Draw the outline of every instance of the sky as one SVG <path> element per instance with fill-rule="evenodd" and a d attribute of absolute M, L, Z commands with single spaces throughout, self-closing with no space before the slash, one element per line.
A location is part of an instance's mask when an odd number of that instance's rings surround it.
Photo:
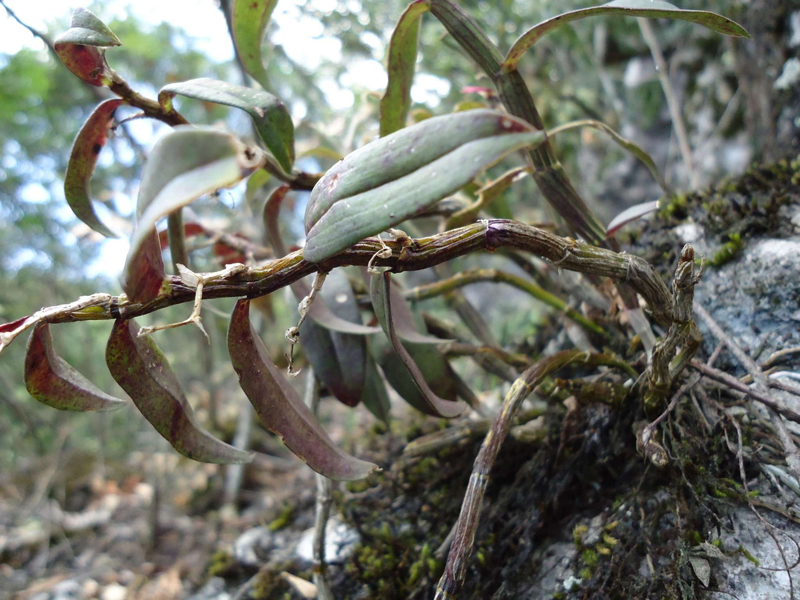
<path fill-rule="evenodd" d="M 195 42 L 196 48 L 218 63 L 233 59 L 233 50 L 227 27 L 215 0 L 107 0 L 103 5 L 102 19 L 124 18 L 132 14 L 142 22 L 156 25 L 164 21 L 180 26 Z M 304 13 L 297 0 L 281 0 L 271 18 L 278 27 L 271 41 L 282 46 L 291 59 L 311 72 L 317 69 L 322 56 L 335 61 L 342 54 L 339 39 L 321 36 L 324 27 L 318 20 Z M 381 92 L 386 85 L 386 74 L 383 63 L 386 41 L 370 33 L 371 39 L 362 40 L 374 50 L 374 57 L 350 62 L 347 71 L 340 81 L 330 80 L 318 82 L 333 109 L 347 110 L 355 100 L 349 86 L 356 86 Z M 77 6 L 89 6 L 89 0 L 5 0 L 5 4 L 29 25 L 55 38 L 54 32 L 47 31 L 48 20 L 68 13 Z M 43 44 L 0 9 L 0 53 L 13 54 L 25 47 L 41 50 Z M 128 250 L 127 239 L 103 240 L 99 259 L 88 268 L 88 276 L 104 274 L 115 278 L 119 273 Z M 436 107 L 440 96 L 449 92 L 449 83 L 431 76 L 419 75 L 412 90 L 412 99 Z M 313 8 L 327 14 L 336 8 L 337 0 L 312 0 Z M 355 13 L 361 10 L 360 0 L 347 0 L 347 7 Z M 149 135 L 150 128 L 142 128 L 143 135 Z M 292 115 L 296 120 L 304 115 Z M 156 140 L 151 139 L 144 142 L 151 144 Z M 102 215 L 102 205 L 98 211 Z"/>

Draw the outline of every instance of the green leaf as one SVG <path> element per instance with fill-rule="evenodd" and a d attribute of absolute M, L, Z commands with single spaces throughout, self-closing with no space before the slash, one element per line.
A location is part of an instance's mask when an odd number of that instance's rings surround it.
<path fill-rule="evenodd" d="M 208 78 L 200 78 L 187 81 L 170 84 L 162 88 L 159 94 L 159 102 L 166 109 L 171 108 L 172 99 L 176 94 L 200 100 L 234 107 L 245 111 L 252 117 L 259 135 L 287 175 L 291 173 L 294 159 L 294 127 L 287 108 L 278 98 L 263 90 L 239 86 Z"/>
<path fill-rule="evenodd" d="M 125 401 L 115 398 L 105 393 L 93 384 L 56 354 L 48 324 L 40 323 L 35 327 L 28 340 L 25 359 L 24 378 L 27 391 L 37 400 L 53 408 L 69 411 L 107 411 L 116 410 L 127 405 Z"/>
<path fill-rule="evenodd" d="M 406 348 L 395 330 L 395 323 L 392 311 L 390 272 L 371 275 L 370 295 L 375 313 L 397 356 L 402 362 L 422 397 L 423 404 L 417 408 L 431 415 L 449 418 L 457 416 L 463 412 L 466 405 L 462 402 L 448 400 L 438 396 L 431 388 L 417 363 Z M 443 361 L 441 371 L 430 380 L 445 384 L 448 380 L 447 364 L 433 345 L 417 345 L 415 353 L 418 360 L 422 358 L 421 363 L 428 368 L 436 365 L 436 355 Z M 403 398 L 414 398 L 410 393 Z M 389 371 L 384 370 L 389 378 Z M 423 351 L 425 356 L 420 356 Z"/>
<path fill-rule="evenodd" d="M 361 400 L 365 407 L 378 419 L 383 422 L 388 426 L 390 421 L 391 403 L 385 384 L 380 374 L 372 356 L 368 355 L 366 365 L 366 375 L 363 395 Z"/>
<path fill-rule="evenodd" d="M 231 15 L 232 22 L 233 38 L 237 54 L 247 72 L 264 87 L 268 87 L 267 76 L 261 56 L 261 48 L 265 33 L 272 13 L 278 0 L 234 0 Z"/>
<path fill-rule="evenodd" d="M 418 47 L 418 36 L 422 15 L 430 9 L 430 0 L 416 0 L 410 3 L 397 23 L 389 44 L 387 65 L 388 79 L 386 91 L 380 103 L 380 135 L 383 137 L 403 128 L 411 105 L 410 91 L 412 86 Z"/>
<path fill-rule="evenodd" d="M 232 135 L 216 129 L 185 126 L 178 126 L 156 144 L 144 169 L 137 202 L 137 226 L 132 235 L 131 244 L 124 271 L 123 288 L 131 301 L 142 302 L 153 298 L 153 287 L 141 288 L 141 278 L 135 276 L 142 264 L 146 253 L 145 241 L 154 236 L 155 226 L 158 220 L 187 205 L 196 199 L 217 189 L 234 185 L 248 175 L 258 164 L 257 155 Z"/>
<path fill-rule="evenodd" d="M 197 424 L 192 409 L 185 396 L 178 379 L 166 358 L 150 336 L 139 336 L 139 328 L 133 320 L 116 320 L 106 348 L 106 361 L 113 378 L 127 392 L 142 415 L 149 421 L 162 437 L 168 441 L 177 452 L 195 461 L 223 464 L 246 463 L 252 460 L 254 454 L 240 450 L 217 439 Z"/>
<path fill-rule="evenodd" d="M 80 7 L 74 10 L 70 29 L 58 36 L 54 41 L 54 48 L 61 61 L 71 72 L 84 81 L 96 86 L 104 86 L 111 83 L 112 74 L 106 63 L 104 54 L 105 48 L 122 45 L 114 33 L 95 15 L 85 8 Z"/>
<path fill-rule="evenodd" d="M 100 221 L 94 210 L 90 194 L 90 180 L 100 153 L 107 139 L 107 134 L 116 110 L 124 101 L 120 99 L 109 99 L 98 105 L 81 128 L 73 144 L 64 182 L 64 191 L 67 202 L 77 217 L 92 229 L 107 237 L 118 237 L 115 233 Z"/>
<path fill-rule="evenodd" d="M 336 446 L 293 388 L 270 359 L 263 343 L 252 329 L 249 318 L 249 300 L 239 300 L 234 310 L 228 332 L 228 348 L 232 364 L 239 377 L 240 385 L 255 409 L 264 426 L 281 437 L 286 446 L 316 472 L 336 480 L 361 480 L 378 467 L 374 464 L 358 459 L 346 453 Z"/>
<path fill-rule="evenodd" d="M 377 234 L 424 210 L 467 184 L 477 175 L 514 151 L 541 143 L 546 136 L 524 121 L 500 112 L 491 110 L 474 110 L 432 118 L 379 139 L 352 153 L 328 171 L 313 189 L 305 215 L 307 239 L 303 255 L 309 262 L 320 262 L 366 237 Z"/>
<path fill-rule="evenodd" d="M 616 144 L 636 157 L 641 163 L 645 165 L 664 192 L 669 195 L 673 194 L 673 190 L 662 176 L 651 156 L 642 148 L 633 142 L 623 137 L 613 129 L 604 123 L 594 120 L 580 120 L 567 123 L 548 131 L 548 136 L 552 137 L 564 132 L 585 127 L 593 128 L 605 132 Z"/>
<path fill-rule="evenodd" d="M 518 61 L 540 38 L 550 31 L 574 21 L 590 17 L 605 15 L 683 20 L 701 25 L 716 32 L 729 36 L 750 38 L 749 33 L 739 24 L 721 15 L 707 11 L 681 9 L 667 2 L 659 0 L 616 0 L 605 5 L 576 10 L 562 14 L 542 22 L 527 31 L 515 41 L 505 58 L 503 64 L 503 71 L 514 70 Z"/>

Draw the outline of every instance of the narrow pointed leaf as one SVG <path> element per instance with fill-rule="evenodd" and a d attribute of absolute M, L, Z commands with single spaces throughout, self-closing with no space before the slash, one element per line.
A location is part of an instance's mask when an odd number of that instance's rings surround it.
<path fill-rule="evenodd" d="M 267 88 L 267 77 L 261 54 L 261 48 L 267 25 L 278 0 L 234 0 L 231 14 L 233 35 L 236 51 L 242 63 L 249 74 L 263 86 Z"/>
<path fill-rule="evenodd" d="M 138 224 L 132 235 L 131 244 L 124 271 L 123 289 L 132 301 L 145 301 L 153 298 L 151 286 L 146 291 L 139 288 L 137 283 L 142 279 L 135 275 L 142 263 L 146 251 L 145 242 L 154 235 L 156 223 L 168 214 L 185 206 L 200 197 L 217 189 L 234 185 L 248 175 L 258 163 L 252 152 L 233 136 L 213 128 L 197 128 L 182 125 L 160 140 L 155 146 L 143 172 L 137 204 Z"/>
<path fill-rule="evenodd" d="M 739 24 L 723 16 L 709 11 L 680 9 L 672 4 L 661 0 L 617 0 L 601 6 L 580 9 L 565 13 L 544 21 L 531 28 L 516 40 L 506 56 L 502 66 L 505 71 L 513 70 L 521 57 L 543 36 L 554 29 L 571 22 L 590 17 L 606 15 L 652 18 L 662 18 L 680 20 L 696 23 L 721 34 L 737 37 L 750 37 L 749 33 Z"/>
<path fill-rule="evenodd" d="M 240 384 L 265 427 L 282 438 L 286 446 L 318 473 L 335 480 L 351 480 L 362 479 L 378 467 L 373 464 L 356 458 L 342 451 L 330 438 L 277 367 L 272 363 L 262 342 L 252 329 L 249 318 L 249 300 L 239 300 L 232 316 L 228 333 L 228 348 L 233 366 L 239 377 Z"/>
<path fill-rule="evenodd" d="M 364 331 L 358 306 L 349 281 L 342 270 L 334 270 L 328 275 L 322 288 L 309 308 L 308 318 L 304 321 L 299 330 L 302 347 L 318 378 L 337 399 L 349 406 L 357 406 L 364 392 L 365 378 L 365 363 L 367 359 L 366 342 L 363 337 Z M 264 206 L 263 217 L 268 239 L 278 257 L 287 254 L 280 232 L 279 223 L 280 206 L 290 188 L 285 185 L 273 190 Z M 299 303 L 311 292 L 311 286 L 302 280 L 292 283 L 291 288 Z"/>
<path fill-rule="evenodd" d="M 321 326 L 332 331 L 356 335 L 368 335 L 381 332 L 381 327 L 370 327 L 341 318 L 331 310 L 326 301 L 324 296 L 318 296 L 309 308 L 308 316 Z M 275 189 L 268 198 L 264 206 L 263 218 L 268 239 L 277 257 L 287 255 L 287 249 L 282 240 L 279 225 L 279 216 L 281 204 L 286 195 L 292 189 L 287 184 Z M 311 288 L 305 281 L 299 280 L 290 285 L 298 301 L 309 295 Z"/>
<path fill-rule="evenodd" d="M 116 320 L 106 348 L 106 361 L 112 376 L 131 398 L 138 409 L 164 439 L 168 441 L 177 452 L 196 461 L 223 464 L 246 463 L 252 460 L 254 454 L 240 450 L 217 439 L 198 425 L 178 379 L 164 355 L 150 336 L 138 337 L 139 328 L 133 320 Z"/>
<path fill-rule="evenodd" d="M 315 373 L 335 397 L 348 406 L 356 406 L 361 400 L 364 391 L 367 355 L 366 341 L 363 336 L 328 330 L 323 322 L 319 325 L 313 319 L 306 319 L 300 329 L 300 341 L 314 369 Z M 360 325 L 361 317 L 360 310 L 348 278 L 341 269 L 336 269 L 329 274 L 322 289 L 315 300 L 314 304 L 323 299 L 330 311 L 338 318 L 348 323 L 356 323 Z"/>
<path fill-rule="evenodd" d="M 393 349 L 408 371 L 422 396 L 429 414 L 449 418 L 457 416 L 462 413 L 466 405 L 462 402 L 449 401 L 438 396 L 432 391 L 420 368 L 404 346 L 396 332 L 392 311 L 390 275 L 388 271 L 381 274 L 373 275 L 370 288 L 371 299 L 377 316 L 390 342 Z M 431 354 L 438 352 L 434 346 L 418 346 Z"/>
<path fill-rule="evenodd" d="M 80 7 L 74 10 L 70 29 L 58 36 L 54 41 L 54 48 L 61 61 L 71 72 L 84 81 L 96 86 L 103 86 L 111 83 L 111 72 L 106 63 L 104 54 L 105 48 L 122 45 L 120 41 L 104 23 L 87 9 Z"/>
<path fill-rule="evenodd" d="M 171 100 L 176 94 L 200 100 L 234 107 L 245 111 L 252 117 L 260 137 L 286 173 L 291 173 L 294 159 L 294 127 L 286 106 L 277 98 L 264 90 L 239 86 L 208 78 L 201 78 L 170 84 L 162 88 L 159 94 L 159 103 L 166 108 L 171 107 Z"/>
<path fill-rule="evenodd" d="M 401 16 L 396 26 L 389 43 L 387 65 L 388 79 L 386 91 L 380 103 L 380 135 L 383 137 L 403 128 L 411 105 L 410 93 L 414 75 L 418 43 L 418 36 L 422 15 L 430 9 L 430 0 L 416 0 L 410 3 Z"/>
<path fill-rule="evenodd" d="M 652 157 L 642 148 L 633 142 L 623 137 L 613 129 L 604 123 L 594 120 L 581 120 L 564 124 L 548 131 L 548 136 L 552 137 L 560 133 L 574 129 L 588 127 L 602 131 L 611 137 L 612 140 L 622 148 L 635 156 L 641 163 L 645 165 L 659 185 L 666 194 L 673 194 L 672 188 L 667 183 L 659 171 Z"/>
<path fill-rule="evenodd" d="M 129 253 L 123 273 L 122 287 L 130 301 L 143 303 L 153 299 L 160 293 L 166 274 L 159 240 L 155 227 L 151 227 L 149 236 L 145 236 L 135 255 Z"/>
<path fill-rule="evenodd" d="M 659 200 L 636 205 L 625 210 L 618 214 L 609 224 L 607 228 L 607 237 L 613 237 L 617 231 L 629 223 L 658 210 L 660 204 Z"/>
<path fill-rule="evenodd" d="M 467 184 L 477 175 L 514 151 L 541 143 L 545 138 L 544 133 L 533 129 L 528 123 L 500 112 L 489 110 L 476 110 L 432 118 L 375 141 L 349 155 L 325 174 L 312 191 L 305 217 L 307 240 L 302 256 L 310 262 L 320 262 L 366 237 L 377 234 L 424 210 Z"/>
<path fill-rule="evenodd" d="M 115 111 L 125 101 L 118 99 L 109 99 L 98 105 L 84 124 L 74 141 L 65 176 L 64 189 L 67 202 L 77 217 L 92 229 L 108 237 L 118 237 L 115 233 L 100 221 L 94 210 L 90 194 L 90 181 L 100 153 L 106 142 L 109 127 L 113 121 Z"/>
<path fill-rule="evenodd" d="M 39 401 L 53 408 L 69 411 L 112 411 L 126 406 L 127 402 L 110 396 L 97 387 L 56 354 L 48 324 L 41 323 L 35 327 L 28 340 L 25 361 L 24 381 L 29 394 Z"/>
<path fill-rule="evenodd" d="M 378 419 L 388 425 L 390 420 L 391 412 L 391 402 L 384 382 L 380 375 L 376 364 L 372 356 L 368 356 L 366 366 L 366 374 L 364 390 L 362 401 L 365 407 Z"/>

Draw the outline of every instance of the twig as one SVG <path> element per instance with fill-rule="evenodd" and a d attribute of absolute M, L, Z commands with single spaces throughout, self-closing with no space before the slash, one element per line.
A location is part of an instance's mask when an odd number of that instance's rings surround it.
<path fill-rule="evenodd" d="M 769 390 L 769 383 L 766 376 L 760 368 L 738 345 L 731 337 L 726 334 L 713 318 L 702 306 L 696 305 L 693 310 L 705 323 L 716 337 L 725 344 L 753 378 L 754 384 L 759 393 L 770 399 L 771 403 L 765 403 L 769 412 L 771 421 L 777 433 L 783 447 L 787 463 L 795 475 L 800 479 L 800 454 L 779 414 L 785 414 L 778 409 L 779 403 L 771 397 Z"/>
<path fill-rule="evenodd" d="M 512 426 L 516 412 L 523 401 L 544 378 L 559 369 L 571 364 L 578 364 L 590 366 L 610 366 L 619 363 L 606 355 L 586 353 L 574 350 L 566 350 L 542 360 L 525 371 L 510 389 L 504 400 L 501 412 L 495 419 L 485 438 L 475 462 L 456 526 L 456 530 L 444 572 L 437 587 L 435 600 L 444 600 L 456 597 L 463 583 L 478 527 L 483 500 L 491 471 L 500 449 Z"/>
<path fill-rule="evenodd" d="M 734 377 L 726 373 L 715 368 L 710 367 L 699 361 L 695 360 L 691 360 L 688 365 L 706 376 L 730 388 L 742 393 L 772 409 L 789 420 L 800 423 L 800 414 L 767 395 L 755 390 L 740 382 Z"/>
<path fill-rule="evenodd" d="M 660 277 L 646 261 L 638 257 L 576 242 L 516 221 L 495 219 L 404 243 L 391 240 L 385 242 L 392 250 L 392 256 L 376 261 L 379 266 L 392 268 L 395 272 L 425 269 L 475 251 L 510 246 L 527 251 L 554 262 L 560 260 L 560 268 L 607 277 L 628 283 L 644 297 L 655 320 L 667 328 L 672 324 L 673 308 L 669 291 Z M 374 238 L 368 238 L 320 264 L 309 263 L 303 260 L 301 250 L 259 266 L 231 265 L 220 272 L 199 274 L 204 280 L 203 298 L 242 297 L 253 298 L 269 294 L 321 269 L 328 270 L 339 266 L 356 265 L 365 266 L 380 248 L 380 243 Z M 195 300 L 196 289 L 184 284 L 179 277 L 169 277 L 162 285 L 162 291 L 157 297 L 145 303 L 132 303 L 125 296 L 119 297 L 103 294 L 84 297 L 73 303 L 43 309 L 31 316 L 10 324 L 0 325 L 0 351 L 25 330 L 39 322 L 59 323 L 92 320 L 127 319 L 154 312 L 166 307 Z"/>
<path fill-rule="evenodd" d="M 800 354 L 800 346 L 797 347 L 787 348 L 776 352 L 771 355 L 761 364 L 761 368 L 766 371 L 768 369 L 778 363 L 784 358 L 788 356 L 796 354 Z"/>
<path fill-rule="evenodd" d="M 688 142 L 688 136 L 680 106 L 674 93 L 669 78 L 669 70 L 662 53 L 657 39 L 648 20 L 644 18 L 637 18 L 644 39 L 650 50 L 656 66 L 656 70 L 664 92 L 684 163 L 689 173 L 692 188 L 698 187 L 699 181 L 694 167 L 691 149 Z"/>
<path fill-rule="evenodd" d="M 244 464 L 231 464 L 226 466 L 225 475 L 223 501 L 223 506 L 227 506 L 235 511 L 237 501 L 241 487 L 245 466 Z M 235 447 L 241 450 L 247 450 L 250 444 L 250 440 L 253 422 L 253 411 L 251 406 L 248 404 L 239 406 L 239 414 L 232 444 Z"/>
<path fill-rule="evenodd" d="M 327 523 L 329 519 L 332 502 L 332 480 L 320 474 L 315 474 L 317 490 L 315 513 L 315 527 L 312 548 L 313 582 L 317 589 L 317 600 L 335 600 L 332 591 L 326 572 L 325 541 Z M 306 386 L 305 401 L 312 413 L 317 416 L 320 400 L 319 383 L 313 372 L 309 367 Z"/>

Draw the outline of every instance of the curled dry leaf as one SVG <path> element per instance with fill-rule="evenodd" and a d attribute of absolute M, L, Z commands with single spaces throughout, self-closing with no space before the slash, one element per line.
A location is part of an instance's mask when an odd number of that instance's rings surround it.
<path fill-rule="evenodd" d="M 386 91 L 380 102 L 380 135 L 383 137 L 403 128 L 411 105 L 411 98 L 410 94 L 414 73 L 417 54 L 418 36 L 422 15 L 430 9 L 430 0 L 416 0 L 410 3 L 401 16 L 392 35 L 388 49 L 387 68 L 388 78 Z"/>
<path fill-rule="evenodd" d="M 177 378 L 164 355 L 150 336 L 138 336 L 139 328 L 133 320 L 116 320 L 106 350 L 106 361 L 113 378 L 129 395 L 140 412 L 167 441 L 181 454 L 196 461 L 223 464 L 247 463 L 252 460 L 254 454 L 240 450 L 217 439 L 197 424 L 192 410 Z"/>
<path fill-rule="evenodd" d="M 267 77 L 261 55 L 261 48 L 265 32 L 277 0 L 234 0 L 231 13 L 232 35 L 237 53 L 240 60 L 248 73 L 263 86 L 267 88 Z"/>
<path fill-rule="evenodd" d="M 280 436 L 288 448 L 292 451 L 315 471 L 334 480 L 361 480 L 378 467 L 373 464 L 356 458 L 342 451 L 331 439 L 278 368 L 273 364 L 262 342 L 252 329 L 249 317 L 250 300 L 238 300 L 232 316 L 228 333 L 228 348 L 233 366 L 239 377 L 240 384 L 265 427 Z"/>
<path fill-rule="evenodd" d="M 39 401 L 53 408 L 70 411 L 112 411 L 126 406 L 127 402 L 108 395 L 88 380 L 59 356 L 55 352 L 51 333 L 48 324 L 40 323 L 35 327 L 28 340 L 25 361 L 24 377 L 26 388 L 30 395 Z"/>
<path fill-rule="evenodd" d="M 78 218 L 92 229 L 108 237 L 118 237 L 115 233 L 100 221 L 94 210 L 90 194 L 90 181 L 100 153 L 106 142 L 108 132 L 116 110 L 124 101 L 120 99 L 109 99 L 98 105 L 81 128 L 73 144 L 64 182 L 65 197 L 70 207 Z"/>
<path fill-rule="evenodd" d="M 537 41 L 547 33 L 561 26 L 574 21 L 590 17 L 606 15 L 653 18 L 663 18 L 687 21 L 701 25 L 722 34 L 737 37 L 750 37 L 747 31 L 739 24 L 723 16 L 709 11 L 681 9 L 668 2 L 660 0 L 616 0 L 605 5 L 575 10 L 555 16 L 536 25 L 527 31 L 515 41 L 504 60 L 503 69 L 507 71 L 515 69 L 518 61 Z"/>
<path fill-rule="evenodd" d="M 287 108 L 278 98 L 263 90 L 239 86 L 208 78 L 201 78 L 170 84 L 162 88 L 159 94 L 159 103 L 167 110 L 171 110 L 172 99 L 176 94 L 200 100 L 234 107 L 245 111 L 252 117 L 259 135 L 285 172 L 291 174 L 294 157 L 294 127 Z"/>
<path fill-rule="evenodd" d="M 154 286 L 154 276 L 161 258 L 154 226 L 162 218 L 208 193 L 236 184 L 247 176 L 260 163 L 257 155 L 231 134 L 209 127 L 179 126 L 157 143 L 144 169 L 137 202 L 137 226 L 132 235 L 130 248 L 123 274 L 123 288 L 131 301 L 144 302 L 154 298 L 160 287 Z M 153 247 L 148 241 L 154 238 Z M 160 272 L 163 279 L 163 262 Z M 143 273 L 149 275 L 145 280 Z"/>
<path fill-rule="evenodd" d="M 438 396 L 431 388 L 417 363 L 405 347 L 396 330 L 396 324 L 393 312 L 392 295 L 390 274 L 388 271 L 381 274 L 372 275 L 370 290 L 371 299 L 377 317 L 397 356 L 402 362 L 422 397 L 424 405 L 416 407 L 435 416 L 450 418 L 457 416 L 463 412 L 465 406 L 463 402 L 447 400 Z M 433 345 L 417 345 L 416 350 L 427 352 L 423 364 L 428 368 L 436 364 L 436 355 L 442 362 L 441 372 L 434 380 L 448 380 L 447 373 L 447 364 Z M 403 394 L 404 398 L 413 403 L 411 394 Z M 390 372 L 385 369 L 388 378 Z M 390 379 L 391 384 L 395 386 L 394 382 Z"/>
<path fill-rule="evenodd" d="M 541 143 L 546 136 L 524 121 L 495 110 L 472 110 L 428 119 L 370 143 L 349 155 L 332 167 L 315 186 L 311 194 L 305 216 L 307 239 L 303 255 L 309 262 L 320 262 L 364 238 L 381 232 L 424 210 L 469 183 L 477 175 L 514 151 Z"/>
<path fill-rule="evenodd" d="M 70 29 L 58 36 L 54 41 L 55 50 L 64 65 L 75 75 L 87 83 L 100 87 L 111 84 L 112 79 L 112 73 L 105 60 L 105 47 L 120 46 L 121 43 L 114 33 L 94 14 L 85 8 L 79 7 L 73 13 Z"/>

